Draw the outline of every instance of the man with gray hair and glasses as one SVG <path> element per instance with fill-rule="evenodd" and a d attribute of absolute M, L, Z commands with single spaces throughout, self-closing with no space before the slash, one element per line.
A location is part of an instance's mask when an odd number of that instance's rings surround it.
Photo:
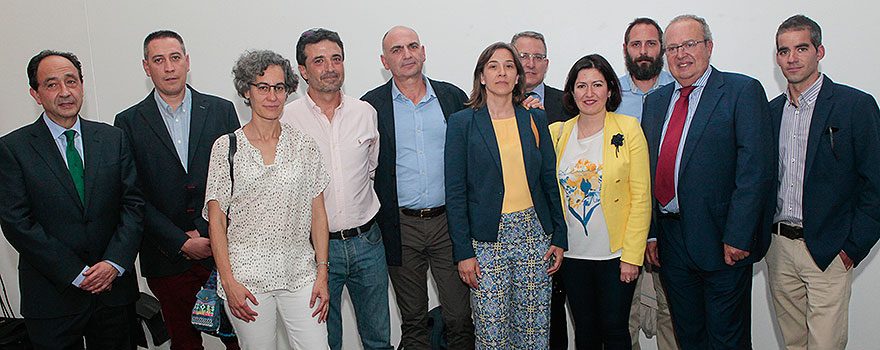
<path fill-rule="evenodd" d="M 573 116 L 565 111 L 562 105 L 562 91 L 544 84 L 544 80 L 549 64 L 545 39 L 543 34 L 533 31 L 523 31 L 514 35 L 511 40 L 511 45 L 515 47 L 519 54 L 520 61 L 526 74 L 526 95 L 535 98 L 542 103 L 547 115 L 548 123 L 568 120 Z"/>
<path fill-rule="evenodd" d="M 751 298 L 752 264 L 761 259 L 767 250 L 771 222 L 774 161 L 772 129 L 766 95 L 759 81 L 744 75 L 719 71 L 709 65 L 714 43 L 705 19 L 691 15 L 680 15 L 666 27 L 664 38 L 669 69 L 675 81 L 647 95 L 643 108 L 642 125 L 648 144 L 650 167 L 653 177 L 653 217 L 649 237 L 656 237 L 658 242 L 649 244 L 646 252 L 648 262 L 661 266 L 660 276 L 666 289 L 676 337 L 683 350 L 728 349 L 751 349 Z"/>
<path fill-rule="evenodd" d="M 778 149 L 778 182 L 772 240 L 767 256 L 768 280 L 778 322 L 788 350 L 826 349 L 844 349 L 847 342 L 849 305 L 854 267 L 866 257 L 880 236 L 880 119 L 880 113 L 875 99 L 865 92 L 836 83 L 818 70 L 819 62 L 825 55 L 820 26 L 804 15 L 795 15 L 785 20 L 776 31 L 776 61 L 788 83 L 785 91 L 769 103 L 773 122 L 774 152 Z"/>

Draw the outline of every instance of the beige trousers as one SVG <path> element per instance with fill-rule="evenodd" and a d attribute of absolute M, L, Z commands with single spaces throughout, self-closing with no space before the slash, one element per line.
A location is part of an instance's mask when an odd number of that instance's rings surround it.
<path fill-rule="evenodd" d="M 641 350 L 639 342 L 640 318 L 639 307 L 643 303 L 650 305 L 656 303 L 651 298 L 655 298 L 656 302 L 657 314 L 656 324 L 657 342 L 657 350 L 675 350 L 679 349 L 675 337 L 672 323 L 665 292 L 662 286 L 660 278 L 659 268 L 646 262 L 640 273 L 635 290 L 631 307 L 629 322 L 629 328 L 632 341 L 632 350 Z M 644 280 L 652 281 L 652 283 L 643 283 Z"/>
<path fill-rule="evenodd" d="M 770 248 L 766 256 L 769 284 L 777 319 L 788 350 L 837 350 L 846 348 L 848 328 L 848 307 L 851 294 L 852 270 L 847 270 L 839 256 L 835 258 L 825 271 L 820 270 L 811 257 L 803 239 L 794 240 L 774 234 Z"/>

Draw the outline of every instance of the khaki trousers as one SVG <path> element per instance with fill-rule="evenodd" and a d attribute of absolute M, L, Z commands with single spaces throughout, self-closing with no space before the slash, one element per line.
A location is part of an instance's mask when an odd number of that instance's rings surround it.
<path fill-rule="evenodd" d="M 823 271 L 818 268 L 810 255 L 803 239 L 794 240 L 775 234 L 766 257 L 769 285 L 778 321 L 788 350 L 837 350 L 846 348 L 848 328 L 848 308 L 851 294 L 852 270 L 847 270 L 839 256 Z"/>
<path fill-rule="evenodd" d="M 640 272 L 632 302 L 629 321 L 629 328 L 632 341 L 632 350 L 641 350 L 639 342 L 640 318 L 639 308 L 642 303 L 642 298 L 656 297 L 657 315 L 656 323 L 657 347 L 658 350 L 675 350 L 679 349 L 675 337 L 672 322 L 665 291 L 660 280 L 659 267 L 646 262 Z M 646 300 L 646 304 L 650 304 Z"/>

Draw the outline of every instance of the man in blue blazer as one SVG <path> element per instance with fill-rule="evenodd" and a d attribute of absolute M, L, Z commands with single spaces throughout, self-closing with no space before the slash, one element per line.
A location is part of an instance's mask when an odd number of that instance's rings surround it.
<path fill-rule="evenodd" d="M 743 75 L 718 71 L 709 65 L 713 44 L 710 30 L 704 19 L 689 14 L 674 18 L 665 31 L 666 55 L 674 82 L 648 95 L 645 102 L 642 123 L 648 142 L 655 202 L 650 236 L 659 240 L 648 244 L 648 261 L 661 267 L 661 278 L 666 287 L 676 335 L 682 349 L 751 349 L 750 320 L 752 265 L 766 253 L 770 226 L 768 210 L 774 168 L 770 117 L 765 93 L 759 81 Z"/>
<path fill-rule="evenodd" d="M 25 319 L 29 336 L 36 349 L 83 349 L 83 337 L 89 349 L 133 349 L 135 345 L 132 328 L 135 317 L 134 303 L 139 296 L 134 263 L 141 237 L 144 203 L 136 184 L 136 169 L 123 132 L 106 124 L 85 120 L 79 116 L 83 98 L 82 72 L 79 60 L 71 53 L 44 50 L 32 58 L 28 66 L 30 93 L 44 111 L 36 121 L 0 138 L 0 226 L 6 238 L 19 254 L 19 278 L 21 297 L 21 312 Z"/>
<path fill-rule="evenodd" d="M 161 30 L 149 34 L 145 39 L 143 65 L 146 75 L 151 78 L 154 88 L 145 99 L 117 115 L 114 124 L 125 132 L 131 146 L 139 176 L 138 185 L 145 197 L 144 239 L 141 245 L 140 256 L 141 273 L 147 280 L 148 286 L 159 301 L 172 349 L 201 349 L 203 336 L 191 325 L 191 314 L 196 294 L 205 283 L 214 267 L 208 232 L 208 223 L 202 217 L 209 159 L 213 143 L 220 136 L 238 129 L 240 124 L 232 102 L 224 99 L 200 93 L 186 84 L 189 61 L 183 39 L 175 31 Z M 237 339 L 223 337 L 228 349 L 238 349 Z"/>
<path fill-rule="evenodd" d="M 474 329 L 469 301 L 469 290 L 459 277 L 457 267 L 453 259 L 452 246 L 447 227 L 443 161 L 446 126 L 449 115 L 463 109 L 468 96 L 460 89 L 449 83 L 428 79 L 421 71 L 426 58 L 425 49 L 415 31 L 408 27 L 395 26 L 386 33 L 382 41 L 383 53 L 380 58 L 385 68 L 391 71 L 392 79 L 364 95 L 361 99 L 371 104 L 377 111 L 379 135 L 381 139 L 374 187 L 381 204 L 376 219 L 383 236 L 390 276 L 401 315 L 401 348 L 414 349 L 431 349 L 428 315 L 427 272 L 429 267 L 437 285 L 449 349 L 474 349 Z"/>
<path fill-rule="evenodd" d="M 848 324 L 848 309 L 852 283 L 852 268 L 865 258 L 880 236 L 880 111 L 874 98 L 864 92 L 835 83 L 818 71 L 818 64 L 825 54 L 819 24 L 802 15 L 794 15 L 779 26 L 776 36 L 776 61 L 788 82 L 786 91 L 770 103 L 775 143 L 778 147 L 778 173 L 772 243 L 767 254 L 768 278 L 777 318 L 787 349 L 842 349 L 846 347 Z"/>

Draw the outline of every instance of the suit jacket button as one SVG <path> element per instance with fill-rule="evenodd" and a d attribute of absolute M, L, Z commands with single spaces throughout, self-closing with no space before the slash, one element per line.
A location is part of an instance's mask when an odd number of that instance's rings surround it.
<path fill-rule="evenodd" d="M 614 199 L 615 204 L 617 202 L 619 202 L 619 198 L 618 198 Z"/>
<path fill-rule="evenodd" d="M 621 181 L 621 179 L 616 179 L 615 183 L 620 183 Z"/>

